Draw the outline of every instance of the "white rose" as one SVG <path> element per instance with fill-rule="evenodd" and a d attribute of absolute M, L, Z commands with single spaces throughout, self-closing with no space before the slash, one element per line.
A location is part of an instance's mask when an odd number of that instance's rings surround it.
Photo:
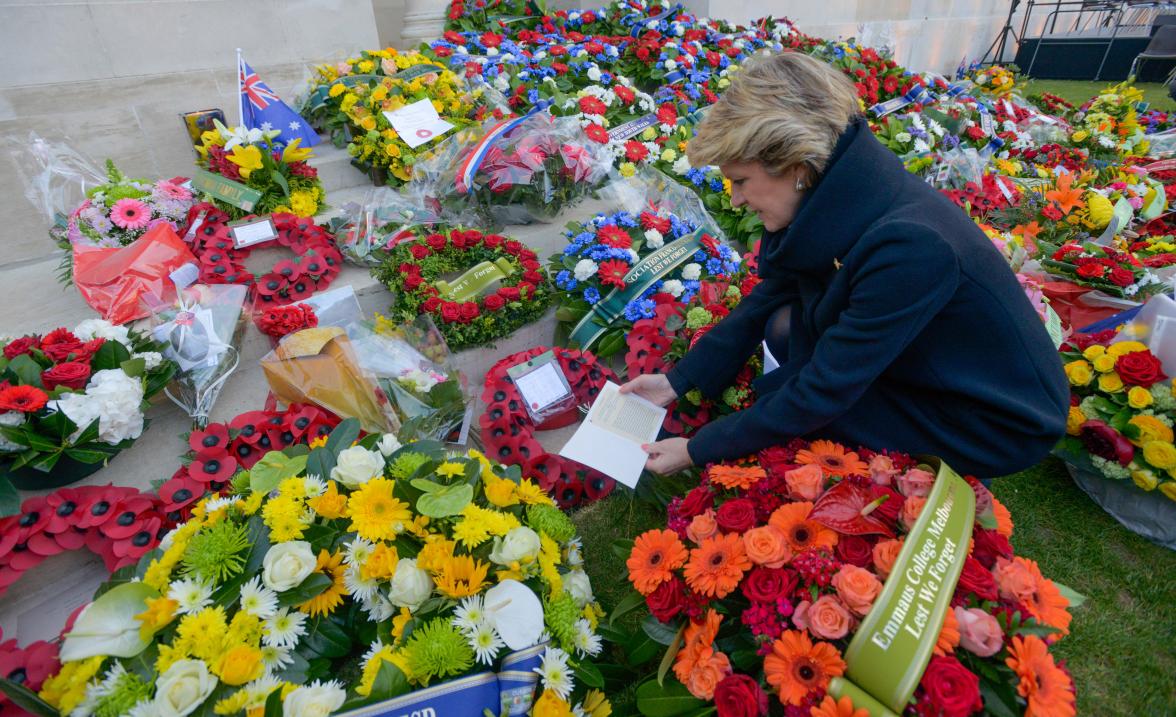
<path fill-rule="evenodd" d="M 341 452 L 337 459 L 336 466 L 332 469 L 330 477 L 349 488 L 354 489 L 365 483 L 383 472 L 385 462 L 379 452 L 371 451 L 360 446 L 354 446 Z"/>
<path fill-rule="evenodd" d="M 698 280 L 701 275 L 701 266 L 697 263 L 690 263 L 685 266 L 682 271 L 682 278 L 685 280 Z"/>
<path fill-rule="evenodd" d="M 346 692 L 337 681 L 321 683 L 317 680 L 310 684 L 299 687 L 289 693 L 283 701 L 282 717 L 326 717 L 341 708 L 346 698 Z"/>
<path fill-rule="evenodd" d="M 652 228 L 645 231 L 644 234 L 648 247 L 655 249 L 660 248 L 664 245 L 664 236 L 657 230 Z"/>
<path fill-rule="evenodd" d="M 675 280 L 668 280 L 664 282 L 661 290 L 666 293 L 670 294 L 676 298 L 682 295 L 684 291 L 684 286 L 681 281 Z"/>
<path fill-rule="evenodd" d="M 98 338 L 115 341 L 129 347 L 131 343 L 128 328 L 124 326 L 117 326 L 102 319 L 89 319 L 82 322 L 72 332 L 79 338 L 86 341 Z"/>
<path fill-rule="evenodd" d="M 309 543 L 305 541 L 289 541 L 271 546 L 263 559 L 263 573 L 262 578 L 265 585 L 276 592 L 283 592 L 300 584 L 314 571 L 317 561 Z"/>
<path fill-rule="evenodd" d="M 601 74 L 600 70 L 596 67 L 592 67 L 588 70 L 587 75 L 590 80 L 594 82 L 599 82 L 601 78 Z"/>
<path fill-rule="evenodd" d="M 163 717 L 184 717 L 195 711 L 208 697 L 217 686 L 218 680 L 211 674 L 203 661 L 191 659 L 183 659 L 175 662 L 161 675 L 157 678 L 154 705 L 158 713 Z"/>
<path fill-rule="evenodd" d="M 563 586 L 571 595 L 576 602 L 578 606 L 582 608 L 593 601 L 594 597 L 589 576 L 582 570 L 574 570 L 563 576 Z"/>
<path fill-rule="evenodd" d="M 596 274 L 599 268 L 596 262 L 589 259 L 581 259 L 575 266 L 573 272 L 575 279 L 582 282 L 587 280 Z"/>
<path fill-rule="evenodd" d="M 387 433 L 382 436 L 377 444 L 379 450 L 385 457 L 389 456 L 396 451 L 401 448 L 402 445 L 395 434 Z"/>
<path fill-rule="evenodd" d="M 406 607 L 411 611 L 416 611 L 423 602 L 431 595 L 433 587 L 432 579 L 424 570 L 417 568 L 415 559 L 399 560 L 389 586 L 388 597 L 393 604 L 399 607 Z"/>
<path fill-rule="evenodd" d="M 495 538 L 492 551 L 489 556 L 490 560 L 497 564 L 507 566 L 516 562 L 528 562 L 537 556 L 541 547 L 540 536 L 533 530 L 524 526 L 520 526 L 511 530 L 502 538 Z"/>

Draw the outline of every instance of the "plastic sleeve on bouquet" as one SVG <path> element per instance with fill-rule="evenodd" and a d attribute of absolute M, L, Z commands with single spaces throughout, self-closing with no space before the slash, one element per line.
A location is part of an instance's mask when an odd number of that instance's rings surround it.
<path fill-rule="evenodd" d="M 356 418 L 368 433 L 399 432 L 400 423 L 384 394 L 361 368 L 352 344 L 342 329 L 337 327 L 305 329 L 287 336 L 274 351 L 261 359 L 261 365 L 274 397 L 286 403 L 310 403 L 321 407 L 339 416 Z"/>
<path fill-rule="evenodd" d="M 104 318 L 118 325 L 147 316 L 142 300 L 149 295 L 168 301 L 175 301 L 176 293 L 171 274 L 186 264 L 196 264 L 196 258 L 172 228 L 165 224 L 160 224 L 126 247 L 110 248 L 75 246 L 73 250 L 73 274 L 75 283 L 84 300 Z"/>

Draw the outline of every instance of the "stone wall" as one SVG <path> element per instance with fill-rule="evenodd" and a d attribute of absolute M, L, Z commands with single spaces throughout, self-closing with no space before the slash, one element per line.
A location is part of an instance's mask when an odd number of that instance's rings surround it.
<path fill-rule="evenodd" d="M 195 156 L 178 117 L 181 112 L 220 107 L 231 120 L 236 114 L 235 48 L 242 48 L 246 59 L 272 89 L 289 101 L 311 62 L 337 57 L 378 43 L 372 0 L 0 0 L 0 56 L 5 70 L 0 79 L 0 166 L 0 267 L 46 259 L 55 249 L 45 234 L 45 222 L 24 198 L 24 183 L 7 142 L 24 143 L 33 130 L 47 139 L 67 141 L 100 163 L 109 156 L 132 176 L 168 177 L 189 172 Z"/>

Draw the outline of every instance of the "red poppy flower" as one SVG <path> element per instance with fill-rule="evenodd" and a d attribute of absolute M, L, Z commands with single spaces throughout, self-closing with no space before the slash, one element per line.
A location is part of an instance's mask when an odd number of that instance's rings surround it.
<path fill-rule="evenodd" d="M 622 289 L 626 286 L 624 279 L 629 270 L 629 265 L 620 260 L 611 259 L 603 262 L 599 265 L 598 272 L 602 285 L 609 286 L 613 286 Z"/>
<path fill-rule="evenodd" d="M 72 528 L 76 523 L 76 513 L 79 507 L 86 504 L 85 494 L 82 489 L 63 488 L 45 497 L 44 511 L 50 517 L 44 529 L 47 533 L 53 534 L 60 533 Z"/>
<path fill-rule="evenodd" d="M 129 492 L 134 493 L 133 489 L 109 486 L 95 488 L 93 492 L 88 494 L 84 505 L 80 505 L 75 514 L 75 525 L 78 529 L 86 530 L 100 526 L 114 517 L 113 509 Z"/>
<path fill-rule="evenodd" d="M 583 483 L 578 477 L 568 476 L 555 481 L 547 491 L 557 503 L 561 509 L 568 510 L 578 505 L 581 501 L 584 491 Z M 580 465 L 577 463 L 571 462 L 575 467 Z"/>
<path fill-rule="evenodd" d="M 237 460 L 221 447 L 199 451 L 193 461 L 189 466 L 189 472 L 192 477 L 205 483 L 215 482 L 224 482 L 230 479 L 236 470 Z M 268 441 L 268 437 L 263 436 Z"/>
<path fill-rule="evenodd" d="M 138 532 L 144 520 L 150 517 L 154 510 L 155 501 L 143 494 L 136 494 L 121 501 L 113 507 L 113 517 L 99 528 L 97 532 L 109 539 L 114 540 L 126 539 Z"/>
<path fill-rule="evenodd" d="M 129 537 L 111 542 L 110 552 L 118 559 L 117 565 L 121 567 L 135 562 L 143 555 L 155 548 L 158 544 L 158 534 L 163 524 L 161 519 L 157 516 L 153 516 L 140 523 L 139 530 Z"/>
<path fill-rule="evenodd" d="M 167 514 L 182 512 L 201 498 L 205 491 L 205 485 L 189 477 L 185 469 L 180 469 L 166 482 L 159 488 L 159 494 L 163 502 L 161 509 Z"/>
<path fill-rule="evenodd" d="M 64 548 L 55 540 L 55 536 L 43 532 L 32 535 L 25 543 L 25 546 L 29 552 L 43 559 L 56 555 L 64 551 Z"/>
<path fill-rule="evenodd" d="M 592 471 L 582 480 L 583 492 L 585 497 L 589 500 L 598 500 L 605 497 L 611 493 L 616 485 L 614 480 L 596 471 Z"/>

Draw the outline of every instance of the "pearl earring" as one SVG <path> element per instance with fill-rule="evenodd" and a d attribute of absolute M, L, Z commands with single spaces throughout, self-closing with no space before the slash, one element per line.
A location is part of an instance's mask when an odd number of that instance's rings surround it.
<path fill-rule="evenodd" d="M 798 177 L 795 187 L 797 192 L 804 192 L 807 186 L 802 179 Z"/>

